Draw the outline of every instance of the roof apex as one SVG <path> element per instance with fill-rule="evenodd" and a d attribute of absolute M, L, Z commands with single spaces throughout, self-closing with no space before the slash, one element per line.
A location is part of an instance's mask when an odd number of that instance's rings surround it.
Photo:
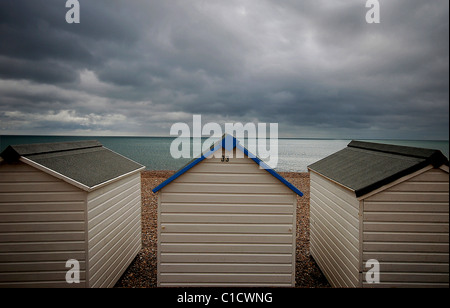
<path fill-rule="evenodd" d="M 352 140 L 348 145 L 348 147 L 357 148 L 373 151 L 399 155 L 410 157 L 419 158 L 428 158 L 441 151 L 433 149 L 405 146 L 386 144 L 361 141 Z"/>
<path fill-rule="evenodd" d="M 93 148 L 103 146 L 98 141 L 92 140 L 88 140 L 84 141 L 76 141 L 66 142 L 46 143 L 28 144 L 20 145 L 11 145 L 6 148 L 0 155 L 3 158 L 7 161 L 13 161 L 17 160 L 22 156 L 29 156 L 33 155 L 44 154 L 74 150 Z"/>
<path fill-rule="evenodd" d="M 251 153 L 243 146 L 240 143 L 235 137 L 227 133 L 222 135 L 222 138 L 212 145 L 209 150 L 201 154 L 200 157 L 196 158 L 180 169 L 173 175 L 152 190 L 155 193 L 163 188 L 168 185 L 177 178 L 211 155 L 215 153 L 219 149 L 223 148 L 230 151 L 236 148 L 242 151 L 245 155 L 272 175 L 294 192 L 300 196 L 303 196 L 303 193 L 299 190 L 266 164 L 260 159 L 252 153 Z"/>

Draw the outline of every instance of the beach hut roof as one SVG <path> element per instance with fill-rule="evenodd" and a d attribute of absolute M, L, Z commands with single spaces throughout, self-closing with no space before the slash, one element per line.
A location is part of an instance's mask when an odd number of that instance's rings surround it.
<path fill-rule="evenodd" d="M 309 166 L 308 169 L 318 173 L 350 189 L 355 191 L 357 197 L 362 196 L 398 179 L 421 169 L 429 165 L 432 165 L 437 168 L 443 165 L 448 165 L 448 159 L 438 150 L 384 144 L 356 141 L 352 141 L 346 148 L 331 155 Z"/>
<path fill-rule="evenodd" d="M 131 160 L 104 147 L 97 141 L 77 141 L 73 142 L 64 142 L 20 145 L 9 145 L 0 155 L 3 160 L 10 163 L 20 161 L 52 175 L 76 186 L 86 191 L 91 191 L 112 181 L 127 175 L 144 169 L 145 167 Z"/>
<path fill-rule="evenodd" d="M 248 157 L 264 169 L 299 196 L 303 196 L 303 193 L 285 179 L 274 170 L 271 168 L 255 155 L 251 153 L 243 146 L 239 142 L 236 138 L 228 134 L 224 134 L 221 140 L 212 145 L 209 150 L 204 152 L 198 157 L 194 159 L 180 169 L 172 176 L 155 188 L 153 190 L 154 194 L 160 190 L 201 162 L 208 157 L 212 155 L 218 150 L 223 148 L 230 151 L 236 148 L 240 150 Z"/>

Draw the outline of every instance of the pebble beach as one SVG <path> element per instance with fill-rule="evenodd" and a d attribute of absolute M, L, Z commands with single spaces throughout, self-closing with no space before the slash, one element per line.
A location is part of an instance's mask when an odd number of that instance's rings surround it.
<path fill-rule="evenodd" d="M 142 249 L 130 265 L 116 284 L 115 287 L 120 288 L 156 288 L 157 282 L 157 195 L 152 192 L 152 189 L 174 174 L 174 171 L 144 171 L 141 173 L 142 185 L 141 189 L 142 197 Z M 309 187 L 309 173 L 285 172 L 280 172 L 280 175 L 290 182 L 304 193 L 303 197 L 297 196 L 297 224 L 296 267 L 296 287 L 301 288 L 326 288 L 330 287 L 327 281 L 309 252 L 309 199 L 310 194 Z"/>

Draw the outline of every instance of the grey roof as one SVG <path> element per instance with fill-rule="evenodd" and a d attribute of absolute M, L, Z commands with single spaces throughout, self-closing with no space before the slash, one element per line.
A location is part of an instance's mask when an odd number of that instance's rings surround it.
<path fill-rule="evenodd" d="M 364 195 L 380 187 L 421 169 L 431 164 L 435 167 L 439 167 L 443 165 L 448 165 L 448 159 L 438 150 L 383 144 L 358 141 L 352 141 L 346 148 L 331 155 L 309 166 L 309 169 L 322 175 L 355 191 L 357 197 Z"/>
<path fill-rule="evenodd" d="M 98 141 L 76 141 L 74 142 L 67 142 L 36 144 L 22 145 L 12 145 L 6 148 L 0 155 L 7 162 L 13 162 L 18 160 L 23 157 L 39 165 L 58 173 L 67 178 L 90 188 L 94 187 L 124 175 L 145 167 L 102 146 Z"/>

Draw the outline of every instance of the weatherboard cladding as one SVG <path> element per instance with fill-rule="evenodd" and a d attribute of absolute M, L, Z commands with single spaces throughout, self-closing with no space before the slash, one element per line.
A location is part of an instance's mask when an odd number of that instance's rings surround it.
<path fill-rule="evenodd" d="M 340 186 L 336 185 L 317 174 L 311 172 L 310 177 L 311 186 L 310 211 L 310 252 L 332 286 L 349 287 L 357 287 L 359 280 L 359 236 L 360 230 L 359 217 L 359 203 L 351 191 Z"/>
<path fill-rule="evenodd" d="M 97 141 L 77 141 L 75 142 L 49 143 L 43 144 L 17 145 L 8 147 L 1 155 L 6 161 L 13 161 L 23 157 L 39 165 L 49 169 L 90 188 L 94 187 L 123 175 L 143 168 L 143 166 L 108 149 L 104 147 Z"/>
<path fill-rule="evenodd" d="M 183 167 L 178 170 L 175 174 L 159 185 L 152 190 L 155 194 L 156 193 L 192 168 L 206 159 L 212 156 L 217 151 L 220 149 L 230 151 L 236 148 L 237 149 L 244 153 L 245 156 L 249 158 L 259 166 L 265 170 L 273 176 L 299 196 L 303 196 L 303 193 L 290 183 L 286 180 L 274 170 L 271 168 L 255 155 L 242 146 L 236 138 L 230 135 L 226 134 L 220 140 L 210 147 L 210 150 L 203 152 L 199 157 L 192 160 Z"/>
<path fill-rule="evenodd" d="M 337 287 L 448 287 L 448 232 L 449 212 L 448 160 L 440 151 L 361 142 L 351 142 L 347 148 L 332 155 L 317 163 L 310 166 L 310 249 L 312 255 L 332 286 Z M 370 285 L 366 280 L 366 275 L 372 267 L 365 267 L 367 260 L 376 259 L 380 264 L 380 283 Z"/>
<path fill-rule="evenodd" d="M 428 166 L 399 183 L 370 196 L 361 201 L 364 210 L 361 241 L 361 258 L 362 264 L 366 264 L 367 260 L 374 259 L 380 261 L 380 284 L 374 285 L 362 280 L 363 287 L 410 287 L 414 286 L 425 287 L 449 287 L 449 176 L 448 171 Z M 362 277 L 366 277 L 366 273 L 370 268 L 362 267 Z"/>
<path fill-rule="evenodd" d="M 158 202 L 158 286 L 294 286 L 295 281 L 296 218 L 297 192 L 267 170 L 261 169 L 249 155 L 241 153 L 242 148 L 234 138 L 228 136 L 231 146 L 227 146 L 224 140 L 198 158 L 189 163 L 170 179 L 153 191 L 159 191 Z M 224 162 L 219 158 L 222 154 L 231 158 Z M 219 149 L 223 149 L 218 156 L 210 156 Z"/>
<path fill-rule="evenodd" d="M 141 184 L 139 171 L 144 167 L 103 147 L 97 142 L 79 142 L 10 146 L 1 155 L 4 159 L 0 164 L 0 287 L 112 287 L 126 269 L 141 248 Z M 80 284 L 68 284 L 65 277 L 67 272 L 66 263 L 70 258 L 80 261 Z"/>
<path fill-rule="evenodd" d="M 68 270 L 65 266 L 67 260 L 76 259 L 80 264 L 80 283 L 70 285 L 70 287 L 83 287 L 87 286 L 86 276 L 87 268 L 85 233 L 85 223 L 86 193 L 78 188 L 24 163 L 18 162 L 13 164 L 0 163 L 0 288 L 7 287 L 60 287 L 69 286 L 65 281 L 65 274 Z"/>
<path fill-rule="evenodd" d="M 421 169 L 428 165 L 439 166 L 444 164 L 448 164 L 448 160 L 440 151 L 436 150 L 381 144 L 357 141 L 352 141 L 348 147 L 329 156 L 309 166 L 309 169 L 322 175 L 354 191 L 357 197 L 362 196 L 384 185 L 392 182 L 404 176 Z"/>

